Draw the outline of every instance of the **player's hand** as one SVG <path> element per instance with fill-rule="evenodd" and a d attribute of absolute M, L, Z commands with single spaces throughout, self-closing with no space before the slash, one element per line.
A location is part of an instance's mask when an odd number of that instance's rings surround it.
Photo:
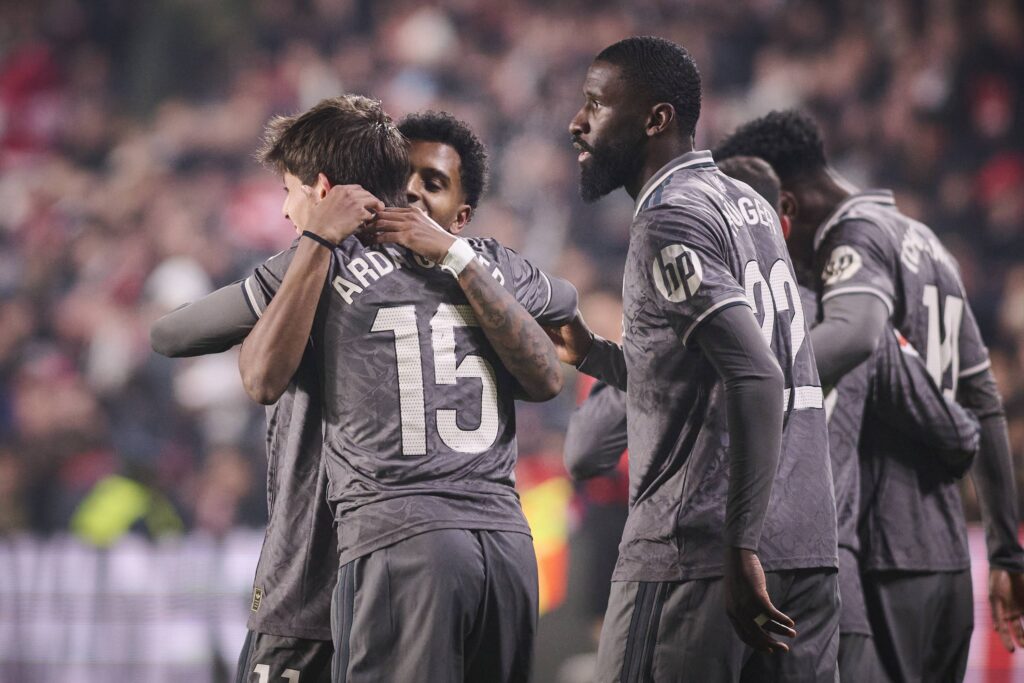
<path fill-rule="evenodd" d="M 593 343 L 594 335 L 578 311 L 575 317 L 570 323 L 559 327 L 547 327 L 543 328 L 555 346 L 558 358 L 562 362 L 577 367 L 586 357 Z"/>
<path fill-rule="evenodd" d="M 447 255 L 450 248 L 457 238 L 445 230 L 420 209 L 415 207 L 403 208 L 388 207 L 379 212 L 374 220 L 367 224 L 364 234 L 372 238 L 373 243 L 395 243 L 406 247 L 415 253 L 439 264 Z"/>
<path fill-rule="evenodd" d="M 340 243 L 355 232 L 384 208 L 384 204 L 372 194 L 358 185 L 337 185 L 330 188 L 324 197 L 316 199 L 313 188 L 302 188 L 310 198 L 311 204 L 305 217 L 305 225 L 299 226 L 335 244 Z"/>
<path fill-rule="evenodd" d="M 724 576 L 726 610 L 732 624 L 743 642 L 758 651 L 766 653 L 789 651 L 788 645 L 773 638 L 772 633 L 792 638 L 796 635 L 793 621 L 773 606 L 767 592 L 765 575 L 757 555 L 753 551 L 730 547 L 727 551 Z"/>
<path fill-rule="evenodd" d="M 989 574 L 989 599 L 994 627 L 1007 651 L 1014 652 L 1015 646 L 1024 647 L 1024 625 L 1021 618 L 1024 613 L 1024 574 L 995 568 L 991 568 Z"/>

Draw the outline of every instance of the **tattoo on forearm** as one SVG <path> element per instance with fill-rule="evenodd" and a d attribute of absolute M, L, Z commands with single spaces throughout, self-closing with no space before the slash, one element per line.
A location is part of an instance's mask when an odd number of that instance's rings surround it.
<path fill-rule="evenodd" d="M 540 327 L 523 307 L 485 270 L 473 264 L 464 270 L 460 277 L 463 290 L 478 319 L 485 334 L 506 367 L 527 390 L 531 384 L 548 385 L 559 381 L 560 367 L 552 343 Z"/>

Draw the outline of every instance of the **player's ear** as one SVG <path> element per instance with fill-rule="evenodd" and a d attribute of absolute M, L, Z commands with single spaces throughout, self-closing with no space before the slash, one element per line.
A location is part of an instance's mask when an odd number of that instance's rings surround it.
<path fill-rule="evenodd" d="M 329 180 L 325 174 L 321 172 L 318 174 L 316 183 L 314 187 L 315 196 L 318 200 L 324 198 L 330 190 L 332 186 Z"/>
<path fill-rule="evenodd" d="M 646 133 L 648 137 L 652 137 L 661 133 L 668 129 L 675 119 L 675 111 L 673 105 L 666 103 L 658 103 L 652 107 L 649 114 L 646 127 Z"/>
<path fill-rule="evenodd" d="M 790 222 L 798 216 L 799 206 L 795 196 L 792 192 L 786 190 L 782 190 L 779 199 L 779 212 L 780 218 L 784 216 L 789 218 Z"/>
<path fill-rule="evenodd" d="M 457 235 L 463 231 L 465 227 L 471 219 L 472 215 L 472 207 L 466 203 L 460 206 L 455 218 L 449 227 L 449 232 L 454 235 Z"/>

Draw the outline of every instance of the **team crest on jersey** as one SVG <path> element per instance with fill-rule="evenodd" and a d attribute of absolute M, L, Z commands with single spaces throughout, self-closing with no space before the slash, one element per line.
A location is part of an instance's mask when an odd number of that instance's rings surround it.
<path fill-rule="evenodd" d="M 858 252 L 851 247 L 842 245 L 834 249 L 822 273 L 822 278 L 825 285 L 832 285 L 846 280 L 852 277 L 862 266 L 862 259 Z"/>
<path fill-rule="evenodd" d="M 252 599 L 251 604 L 251 611 L 255 612 L 258 611 L 261 605 L 263 597 L 263 591 L 262 587 L 254 587 Z"/>
<path fill-rule="evenodd" d="M 702 267 L 698 257 L 692 250 L 680 244 L 674 244 L 664 247 L 656 257 L 652 265 L 653 278 L 658 291 L 670 302 L 676 303 L 686 300 L 696 294 L 702 282 Z"/>

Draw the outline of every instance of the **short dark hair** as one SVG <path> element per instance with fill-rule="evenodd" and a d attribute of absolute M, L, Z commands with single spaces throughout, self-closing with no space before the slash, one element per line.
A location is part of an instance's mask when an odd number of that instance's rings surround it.
<path fill-rule="evenodd" d="M 380 101 L 357 95 L 348 94 L 323 100 L 304 113 L 292 116 L 277 116 L 270 120 L 266 127 L 263 145 L 257 154 L 257 160 L 280 174 L 290 173 L 309 186 L 315 183 L 318 173 L 323 172 L 332 184 L 358 184 L 388 205 L 405 206 L 409 164 L 406 142 L 390 118 L 383 110 Z"/>
<path fill-rule="evenodd" d="M 718 167 L 723 173 L 748 185 L 768 202 L 772 208 L 778 211 L 781 189 L 781 185 L 779 177 L 768 163 L 761 158 L 749 156 L 734 156 L 719 162 Z"/>
<path fill-rule="evenodd" d="M 769 163 L 783 182 L 788 182 L 824 169 L 827 164 L 821 133 L 815 121 L 806 113 L 792 109 L 783 111 L 773 111 L 766 115 L 742 125 L 733 133 L 725 138 L 714 151 L 714 157 L 719 160 L 735 156 L 757 156 Z"/>
<path fill-rule="evenodd" d="M 451 146 L 460 156 L 460 181 L 468 205 L 475 208 L 486 190 L 488 179 L 488 165 L 486 148 L 466 123 L 458 119 L 448 112 L 428 111 L 419 113 L 410 114 L 399 123 L 399 130 L 409 141 L 435 142 Z"/>
<path fill-rule="evenodd" d="M 667 102 L 673 106 L 680 131 L 688 136 L 693 136 L 700 113 L 701 103 L 701 77 L 695 61 L 685 48 L 669 40 L 651 36 L 639 36 L 624 39 L 607 47 L 598 54 L 594 61 L 604 61 L 620 67 L 627 82 L 654 103 Z"/>

